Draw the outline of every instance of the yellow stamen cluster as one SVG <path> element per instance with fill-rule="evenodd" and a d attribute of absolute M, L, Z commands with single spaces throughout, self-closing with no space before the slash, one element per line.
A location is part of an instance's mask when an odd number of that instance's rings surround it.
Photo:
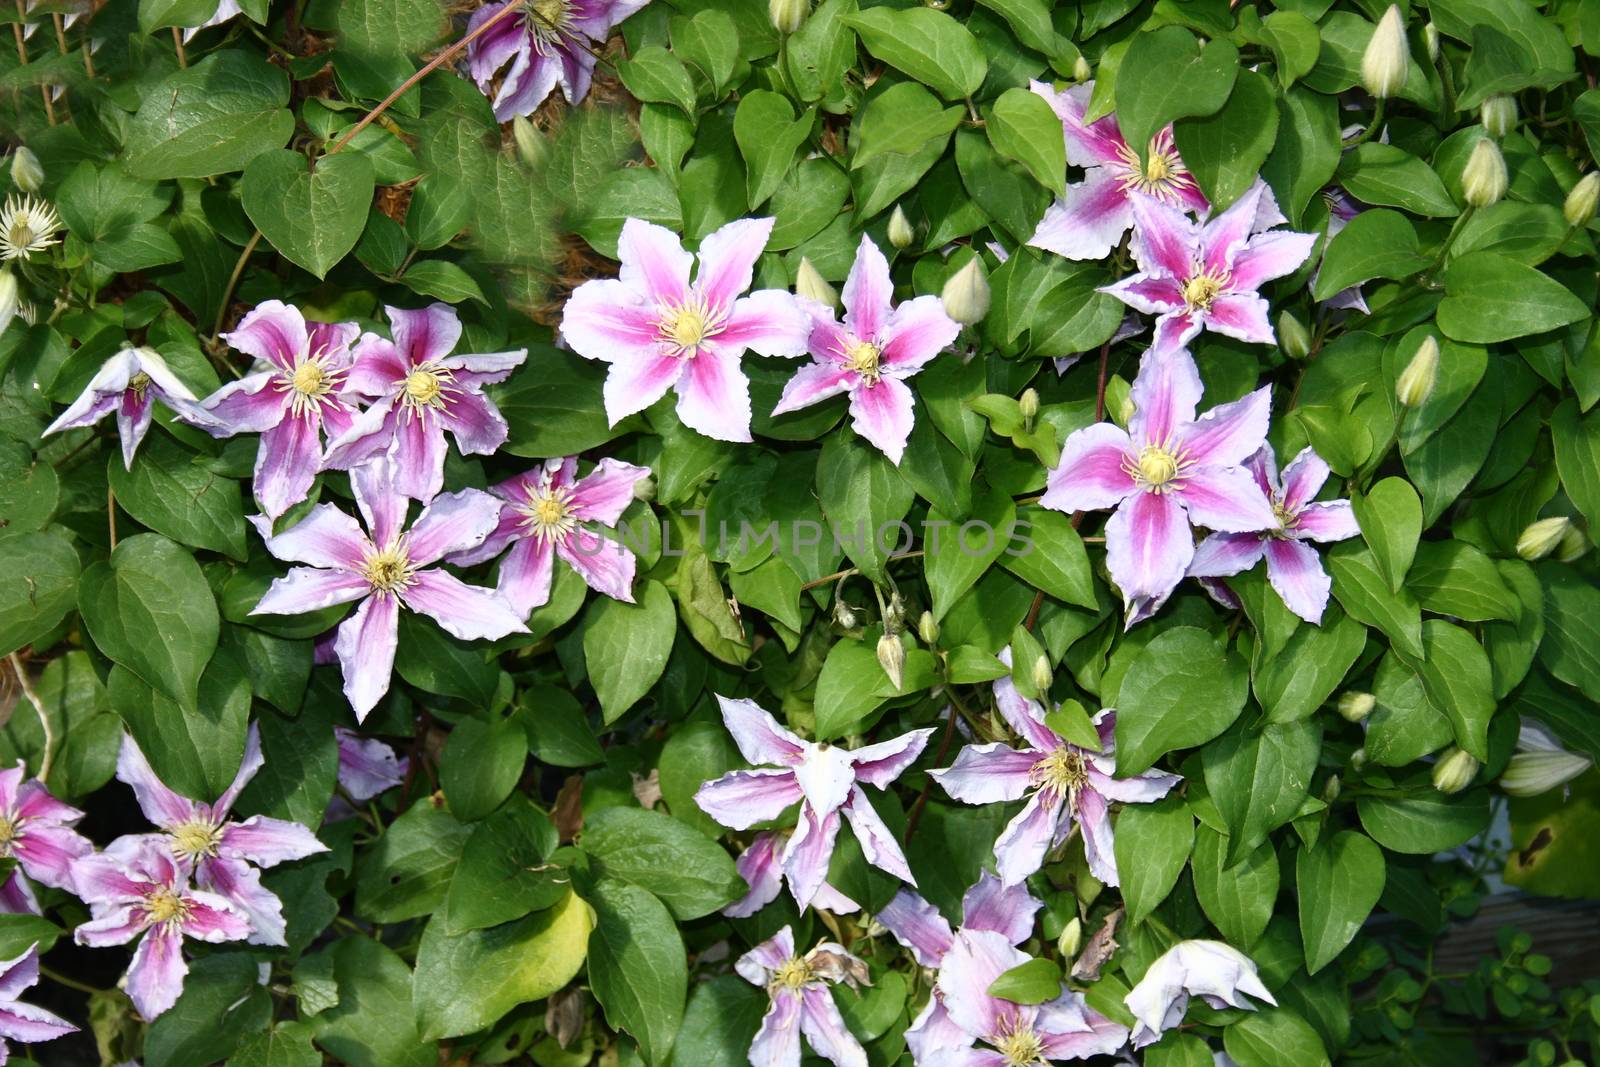
<path fill-rule="evenodd" d="M 221 828 L 205 821 L 195 819 L 178 826 L 169 831 L 173 852 L 181 858 L 195 859 L 216 855 L 221 843 Z"/>
<path fill-rule="evenodd" d="M 148 374 L 141 371 L 132 376 L 128 383 L 127 388 L 135 393 L 136 397 L 142 398 L 145 391 L 150 385 L 152 380 Z"/>
<path fill-rule="evenodd" d="M 170 889 L 161 886 L 146 896 L 144 905 L 150 924 L 157 926 L 171 922 L 181 923 L 190 911 L 190 903 Z"/>
<path fill-rule="evenodd" d="M 1124 190 L 1136 190 L 1166 202 L 1176 201 L 1179 193 L 1193 184 L 1188 172 L 1175 150 L 1162 150 L 1157 139 L 1153 138 L 1148 147 L 1147 160 L 1141 161 L 1131 147 L 1123 145 L 1118 150 L 1121 161 L 1127 169 L 1120 182 Z"/>
<path fill-rule="evenodd" d="M 725 314 L 711 310 L 702 298 L 692 294 L 683 303 L 662 304 L 660 317 L 655 321 L 659 339 L 669 355 L 681 358 L 693 358 L 703 344 L 721 331 L 724 325 Z"/>
<path fill-rule="evenodd" d="M 397 543 L 383 549 L 371 551 L 361 567 L 361 572 L 376 593 L 393 593 L 413 583 L 414 568 L 402 543 Z"/>
<path fill-rule="evenodd" d="M 808 963 L 801 957 L 791 957 L 776 968 L 772 973 L 769 983 L 772 988 L 792 992 L 798 992 L 813 979 L 813 973 Z"/>
<path fill-rule="evenodd" d="M 1182 472 L 1185 465 L 1185 456 L 1182 449 L 1174 450 L 1165 444 L 1150 444 L 1142 449 L 1135 464 L 1124 461 L 1123 468 L 1144 491 L 1160 494 L 1174 488 L 1181 488 Z"/>
<path fill-rule="evenodd" d="M 529 12 L 529 25 L 538 44 L 542 46 L 552 44 L 562 36 L 571 36 L 572 11 L 569 0 L 532 0 L 526 5 Z"/>
<path fill-rule="evenodd" d="M 882 352 L 878 346 L 872 343 L 858 340 L 850 344 L 845 351 L 851 369 L 861 376 L 865 384 L 874 384 L 880 379 L 880 363 Z"/>
<path fill-rule="evenodd" d="M 1088 779 L 1085 760 L 1080 753 L 1066 746 L 1060 746 L 1032 768 L 1031 777 L 1036 784 L 1062 795 L 1069 795 L 1083 788 Z"/>
<path fill-rule="evenodd" d="M 996 1036 L 991 1042 L 1004 1059 L 1007 1067 L 1026 1067 L 1047 1062 L 1046 1051 L 1042 1040 L 1032 1028 L 1025 1024 L 1017 1024 L 1014 1028 Z"/>
<path fill-rule="evenodd" d="M 520 508 L 524 515 L 524 524 L 534 537 L 547 541 L 553 541 L 563 538 L 577 526 L 577 517 L 573 511 L 572 500 L 573 493 L 570 487 L 555 489 L 541 487 L 530 491 L 528 502 Z"/>
<path fill-rule="evenodd" d="M 62 223 L 54 208 L 45 202 L 33 196 L 18 197 L 10 196 L 0 210 L 0 260 L 26 259 L 56 243 Z"/>
<path fill-rule="evenodd" d="M 1226 272 L 1220 273 L 1202 271 L 1193 275 L 1182 283 L 1182 294 L 1188 308 L 1192 310 L 1209 310 L 1217 296 L 1227 289 L 1229 284 L 1229 276 Z"/>
<path fill-rule="evenodd" d="M 320 350 L 304 354 L 295 365 L 293 371 L 282 378 L 290 393 L 291 409 L 294 415 L 301 416 L 307 412 L 318 409 L 323 398 L 328 396 L 338 388 L 343 378 L 342 373 L 330 372 L 323 362 L 324 352 Z"/>
<path fill-rule="evenodd" d="M 12 844 L 19 835 L 21 821 L 5 815 L 0 815 L 0 856 L 10 856 Z"/>

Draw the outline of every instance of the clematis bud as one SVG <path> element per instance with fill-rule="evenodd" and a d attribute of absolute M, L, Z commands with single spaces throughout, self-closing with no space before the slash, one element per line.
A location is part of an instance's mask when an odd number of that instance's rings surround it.
<path fill-rule="evenodd" d="M 1369 41 L 1361 62 L 1361 78 L 1363 86 L 1373 97 L 1381 100 L 1396 95 L 1404 86 L 1408 74 L 1409 53 L 1402 16 L 1398 6 L 1391 5 L 1379 21 Z"/>
<path fill-rule="evenodd" d="M 1583 532 L 1577 525 L 1573 523 L 1566 531 L 1556 551 L 1556 558 L 1560 561 L 1566 563 L 1573 562 L 1580 558 L 1589 550 L 1590 546 Z"/>
<path fill-rule="evenodd" d="M 1353 751 L 1349 758 L 1349 766 L 1352 771 L 1360 772 L 1370 759 L 1364 746 Z"/>
<path fill-rule="evenodd" d="M 809 6 L 808 0 L 769 0 L 769 16 L 774 29 L 783 34 L 791 34 L 798 30 L 806 18 Z"/>
<path fill-rule="evenodd" d="M 1087 82 L 1093 75 L 1093 70 L 1084 56 L 1080 53 L 1074 61 L 1072 73 L 1073 79 L 1078 82 Z"/>
<path fill-rule="evenodd" d="M 36 194 L 41 190 L 44 177 L 44 171 L 36 155 L 27 147 L 19 145 L 12 155 L 11 168 L 11 179 L 19 190 L 28 194 Z"/>
<path fill-rule="evenodd" d="M 1515 546 L 1517 555 L 1528 562 L 1544 558 L 1558 547 L 1572 525 L 1570 519 L 1564 516 L 1556 516 L 1535 521 L 1527 526 L 1520 535 Z"/>
<path fill-rule="evenodd" d="M 1064 962 L 1074 959 L 1082 947 L 1082 927 L 1081 920 L 1075 915 L 1064 927 L 1058 938 L 1057 947 Z"/>
<path fill-rule="evenodd" d="M 808 258 L 803 256 L 796 273 L 795 291 L 797 295 L 817 302 L 827 307 L 836 307 L 838 303 L 838 295 L 834 287 L 823 278 Z"/>
<path fill-rule="evenodd" d="M 652 474 L 638 479 L 633 485 L 633 496 L 635 500 L 647 503 L 654 500 L 657 490 L 656 480 Z"/>
<path fill-rule="evenodd" d="M 931 611 L 925 610 L 918 619 L 918 634 L 923 643 L 930 646 L 936 645 L 940 635 L 940 625 Z"/>
<path fill-rule="evenodd" d="M 1437 26 L 1431 21 L 1424 26 L 1423 37 L 1426 51 L 1430 62 L 1436 62 L 1440 54 L 1440 36 Z"/>
<path fill-rule="evenodd" d="M 4 332 L 9 325 L 13 317 L 17 315 L 20 306 L 19 287 L 15 277 L 9 269 L 0 270 L 0 333 Z"/>
<path fill-rule="evenodd" d="M 1551 736 L 1546 741 L 1544 731 L 1530 731 L 1538 743 L 1529 744 L 1530 729 L 1524 724 L 1517 751 L 1510 759 L 1499 781 L 1502 790 L 1512 796 L 1525 797 L 1536 796 L 1563 785 L 1587 771 L 1594 761 L 1587 756 L 1568 751 Z"/>
<path fill-rule="evenodd" d="M 531 168 L 539 166 L 548 157 L 548 145 L 526 117 L 519 115 L 513 119 L 513 137 L 518 155 L 524 164 Z"/>
<path fill-rule="evenodd" d="M 1462 174 L 1462 189 L 1465 200 L 1473 208 L 1485 208 L 1497 202 L 1505 195 L 1508 184 L 1508 177 L 1504 158 L 1498 146 L 1490 138 L 1483 138 L 1475 145 Z"/>
<path fill-rule="evenodd" d="M 1332 804 L 1337 800 L 1342 791 L 1342 782 L 1338 775 L 1332 775 L 1326 783 L 1321 798 L 1325 803 Z"/>
<path fill-rule="evenodd" d="M 1436 340 L 1430 334 L 1424 340 L 1397 380 L 1396 395 L 1399 402 L 1406 407 L 1417 407 L 1424 403 L 1431 395 L 1437 383 L 1439 358 L 1439 348 Z"/>
<path fill-rule="evenodd" d="M 891 215 L 887 230 L 887 237 L 892 246 L 898 249 L 904 249 L 911 245 L 915 236 L 914 228 L 901 207 L 897 203 Z"/>
<path fill-rule="evenodd" d="M 1580 227 L 1587 225 L 1595 216 L 1597 204 L 1600 199 L 1600 171 L 1592 171 L 1577 182 L 1569 192 L 1564 202 L 1563 209 L 1564 216 L 1569 226 Z"/>
<path fill-rule="evenodd" d="M 1491 136 L 1498 138 L 1503 137 L 1514 129 L 1517 122 L 1518 112 L 1515 100 L 1510 95 L 1496 94 L 1485 99 L 1480 108 L 1480 118 L 1483 126 Z"/>
<path fill-rule="evenodd" d="M 905 657 L 904 646 L 898 635 L 886 633 L 878 641 L 876 653 L 879 662 L 889 679 L 898 691 L 902 686 Z"/>
<path fill-rule="evenodd" d="M 1023 391 L 1019 398 L 1019 406 L 1020 412 L 1026 424 L 1031 425 L 1039 410 L 1040 403 L 1038 394 L 1034 388 L 1030 387 Z"/>
<path fill-rule="evenodd" d="M 1036 660 L 1032 673 L 1032 681 L 1037 691 L 1042 695 L 1048 692 L 1054 681 L 1053 672 L 1047 658 L 1041 654 Z"/>
<path fill-rule="evenodd" d="M 972 325 L 982 320 L 989 309 L 991 297 L 990 287 L 981 264 L 975 256 L 946 282 L 941 297 L 946 312 L 951 318 L 964 325 Z"/>
<path fill-rule="evenodd" d="M 1290 359 L 1299 360 L 1306 358 L 1310 350 L 1310 337 L 1304 325 L 1291 312 L 1285 311 L 1280 314 L 1277 326 L 1277 337 L 1279 346 Z"/>
<path fill-rule="evenodd" d="M 1458 793 L 1468 787 L 1476 775 L 1479 767 L 1479 761 L 1468 753 L 1453 746 L 1435 764 L 1432 775 L 1432 783 L 1435 789 L 1447 795 Z"/>
<path fill-rule="evenodd" d="M 1362 721 L 1374 710 L 1376 702 L 1373 694 L 1359 691 L 1349 691 L 1340 696 L 1337 706 L 1338 713 L 1346 720 L 1353 723 Z"/>
<path fill-rule="evenodd" d="M 838 626 L 845 630 L 853 630 L 858 624 L 858 617 L 850 605 L 842 599 L 836 599 L 833 609 L 834 620 Z"/>

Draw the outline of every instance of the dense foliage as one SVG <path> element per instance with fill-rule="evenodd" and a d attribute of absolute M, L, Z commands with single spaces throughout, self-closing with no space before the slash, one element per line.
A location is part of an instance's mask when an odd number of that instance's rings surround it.
<path fill-rule="evenodd" d="M 1438 964 L 1439 941 L 1496 889 L 1597 897 L 1600 593 L 1591 536 L 1600 521 L 1600 337 L 1595 308 L 1600 6 L 1586 0 L 1276 0 L 948 0 L 511 0 L 17 0 L 0 66 L 0 124 L 10 141 L 0 238 L 0 1036 L 37 1063 L 256 1067 L 617 1064 L 998 1067 L 1121 1056 L 1154 1066 L 1586 1061 L 1599 1056 L 1600 978 L 1553 971 L 1548 947 L 1513 929 L 1465 970 Z"/>

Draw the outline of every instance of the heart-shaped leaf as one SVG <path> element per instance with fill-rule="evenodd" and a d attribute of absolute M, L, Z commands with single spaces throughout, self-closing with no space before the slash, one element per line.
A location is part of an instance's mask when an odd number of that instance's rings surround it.
<path fill-rule="evenodd" d="M 358 152 L 322 157 L 313 170 L 304 156 L 286 149 L 260 154 L 245 169 L 241 185 L 242 202 L 247 214 L 272 247 L 291 261 L 321 278 L 354 247 L 362 234 L 375 187 L 374 172 L 369 158 Z"/>

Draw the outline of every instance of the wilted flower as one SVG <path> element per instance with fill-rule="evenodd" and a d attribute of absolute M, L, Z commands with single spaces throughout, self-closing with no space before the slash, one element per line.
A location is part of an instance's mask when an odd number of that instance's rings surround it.
<path fill-rule="evenodd" d="M 782 864 L 796 901 L 802 908 L 810 903 L 824 880 L 840 826 L 840 813 L 848 820 L 868 862 L 912 885 L 916 883 L 897 840 L 874 810 L 861 785 L 886 788 L 919 757 L 933 729 L 914 730 L 894 739 L 854 750 L 801 740 L 751 700 L 717 697 L 724 720 L 743 756 L 757 769 L 733 771 L 700 787 L 694 798 L 702 810 L 723 825 L 738 831 L 778 817 L 790 805 L 800 801 L 799 822 L 783 853 Z"/>
<path fill-rule="evenodd" d="M 12 154 L 10 171 L 12 180 L 19 190 L 27 194 L 36 194 L 41 190 L 45 174 L 37 155 L 24 145 L 18 145 Z"/>
<path fill-rule="evenodd" d="M 1147 147 L 1148 159 L 1142 163 L 1135 148 L 1127 143 L 1113 114 L 1088 123 L 1085 119 L 1095 85 L 1089 81 L 1060 92 L 1041 82 L 1030 82 L 1030 89 L 1050 103 L 1063 123 L 1068 166 L 1084 168 L 1084 180 L 1066 186 L 1065 197 L 1050 205 L 1028 243 L 1071 259 L 1102 259 L 1109 255 L 1135 221 L 1133 205 L 1141 200 L 1152 200 L 1203 216 L 1211 207 L 1178 154 L 1170 124 L 1158 132 Z"/>
<path fill-rule="evenodd" d="M 1449 795 L 1458 793 L 1467 788 L 1476 777 L 1480 764 L 1476 758 L 1458 747 L 1452 746 L 1434 764 L 1431 779 L 1433 787 L 1439 792 Z"/>
<path fill-rule="evenodd" d="M 497 528 L 501 508 L 498 500 L 476 489 L 441 495 L 423 510 L 408 532 L 404 527 L 408 498 L 394 491 L 390 461 L 382 457 L 354 471 L 351 478 L 355 499 L 371 536 L 349 515 L 330 504 L 319 504 L 291 528 L 274 536 L 265 519 L 254 520 L 272 556 L 304 565 L 275 580 L 252 614 L 298 614 L 360 600 L 358 611 L 340 624 L 334 648 L 342 669 L 345 694 L 360 722 L 389 688 L 397 642 L 400 606 L 428 615 L 459 640 L 496 639 L 526 629 L 512 608 L 492 591 L 468 585 L 432 564 L 453 553 L 476 547 Z"/>
<path fill-rule="evenodd" d="M 1357 691 L 1350 691 L 1341 694 L 1337 703 L 1337 709 L 1340 716 L 1352 723 L 1359 722 L 1368 717 L 1376 706 L 1376 698 L 1372 693 Z"/>
<path fill-rule="evenodd" d="M 846 1026 L 827 986 L 842 981 L 854 986 L 867 980 L 867 966 L 837 943 L 821 942 L 804 957 L 796 956 L 792 928 L 786 925 L 773 937 L 741 956 L 734 966 L 737 973 L 751 983 L 767 990 L 771 1002 L 747 1055 L 753 1067 L 791 1067 L 801 1059 L 799 1043 L 802 1032 L 813 1051 L 840 1067 L 867 1067 L 867 1053 Z"/>
<path fill-rule="evenodd" d="M 1164 352 L 1180 348 L 1205 328 L 1248 342 L 1272 345 L 1274 338 L 1267 301 L 1256 291 L 1266 282 L 1292 273 L 1308 258 L 1318 239 L 1314 234 L 1280 231 L 1253 232 L 1266 186 L 1259 182 L 1221 215 L 1200 225 L 1190 220 L 1181 209 L 1152 198 L 1140 198 L 1131 205 L 1137 231 L 1131 248 L 1141 271 L 1101 290 L 1144 313 L 1158 316 L 1151 350 Z"/>
<path fill-rule="evenodd" d="M 1414 355 L 1398 377 L 1396 384 L 1396 398 L 1404 407 L 1416 407 L 1426 402 L 1437 384 L 1440 354 L 1437 341 L 1431 334 L 1423 339 Z"/>
<path fill-rule="evenodd" d="M 28 259 L 32 254 L 46 249 L 58 241 L 61 221 L 54 208 L 44 201 L 31 195 L 20 197 L 13 195 L 7 198 L 0 212 L 0 260 Z"/>
<path fill-rule="evenodd" d="M 185 867 L 166 849 L 163 839 L 150 835 L 130 835 L 115 840 L 104 852 L 77 860 L 73 870 L 76 893 L 90 906 L 92 919 L 74 929 L 75 943 L 99 948 L 122 944 L 142 936 L 126 976 L 126 992 L 141 1015 L 149 1021 L 167 1011 L 180 996 L 188 969 L 181 950 L 184 937 L 215 943 L 241 940 L 251 935 L 251 922 L 220 895 L 191 888 Z"/>
<path fill-rule="evenodd" d="M 1190 523 L 1233 534 L 1275 529 L 1280 521 L 1255 478 L 1240 466 L 1263 445 L 1269 421 L 1270 389 L 1265 387 L 1195 418 L 1202 387 L 1194 359 L 1183 349 L 1164 353 L 1152 349 L 1146 353 L 1130 394 L 1136 408 L 1127 432 L 1111 423 L 1101 423 L 1073 432 L 1064 443 L 1060 464 L 1050 475 L 1041 505 L 1068 513 L 1116 507 L 1106 527 L 1107 562 L 1113 579 L 1122 591 L 1129 627 L 1157 611 L 1187 571 L 1195 552 Z"/>
<path fill-rule="evenodd" d="M 1571 520 L 1565 516 L 1554 516 L 1533 522 L 1522 531 L 1516 543 L 1515 549 L 1518 556 L 1527 561 L 1542 559 L 1556 549 L 1567 535 L 1572 526 Z"/>
<path fill-rule="evenodd" d="M 631 218 L 624 223 L 618 242 L 620 277 L 587 281 L 573 292 L 562 315 L 561 334 L 579 355 L 611 364 L 602 394 L 610 423 L 649 407 L 673 388 L 678 393 L 677 414 L 686 426 L 710 438 L 740 442 L 751 441 L 749 383 L 739 363 L 747 348 L 768 356 L 796 357 L 805 353 L 812 322 L 793 294 L 780 290 L 760 290 L 744 295 L 773 226 L 773 218 L 740 219 L 727 224 L 701 241 L 698 271 L 692 284 L 689 275 L 696 258 L 683 249 L 678 236 L 658 225 Z"/>
<path fill-rule="evenodd" d="M 1152 770 L 1127 778 L 1117 777 L 1114 743 L 1115 712 L 1105 708 L 1093 718 L 1102 746 L 1095 752 L 1066 742 L 1045 724 L 1045 706 L 1022 696 L 1008 675 L 992 683 L 997 711 L 1027 745 L 1018 749 L 999 742 L 964 747 L 952 767 L 928 772 L 955 799 L 978 805 L 1029 799 L 995 842 L 996 869 L 1004 885 L 1016 885 L 1041 868 L 1051 849 L 1066 841 L 1075 823 L 1080 829 L 1091 874 L 1106 885 L 1120 885 L 1110 817 L 1110 802 L 1146 803 L 1161 799 L 1181 780 L 1180 776 Z M 1000 657 L 1009 663 L 1009 648 Z"/>
<path fill-rule="evenodd" d="M 896 204 L 887 226 L 886 236 L 892 246 L 898 249 L 904 249 L 912 243 L 915 237 L 915 230 L 900 205 Z"/>
<path fill-rule="evenodd" d="M 596 533 L 581 523 L 594 523 L 608 528 L 616 526 L 625 508 L 633 502 L 636 483 L 649 476 L 649 470 L 613 459 L 602 459 L 586 477 L 576 478 L 577 457 L 545 460 L 542 465 L 490 488 L 501 501 L 498 525 L 479 546 L 450 556 L 446 561 L 466 566 L 493 558 L 508 546 L 512 546 L 500 565 L 498 593 L 522 619 L 549 600 L 556 555 L 566 562 L 591 588 L 613 598 L 631 603 L 636 556 L 621 544 Z"/>
<path fill-rule="evenodd" d="M 1563 209 L 1564 218 L 1570 227 L 1581 227 L 1587 225 L 1595 216 L 1597 204 L 1600 199 L 1600 171 L 1591 171 L 1580 179 L 1571 189 L 1564 200 Z"/>
<path fill-rule="evenodd" d="M 991 303 L 991 292 L 986 274 L 978 257 L 974 257 L 946 281 L 942 289 L 940 299 L 949 318 L 962 325 L 974 325 L 986 316 Z"/>
<path fill-rule="evenodd" d="M 76 1032 L 79 1028 L 46 1010 L 19 1000 L 20 993 L 38 983 L 40 971 L 36 943 L 19 956 L 0 963 L 0 1064 L 4 1064 L 9 1056 L 6 1039 L 29 1044 L 47 1041 Z"/>
<path fill-rule="evenodd" d="M 1595 763 L 1589 756 L 1566 750 L 1555 736 L 1535 721 L 1524 718 L 1520 727 L 1516 753 L 1512 755 L 1498 782 L 1503 791 L 1513 796 L 1526 797 L 1536 796 L 1563 785 L 1588 771 Z"/>
<path fill-rule="evenodd" d="M 913 425 L 914 411 L 913 394 L 905 382 L 954 341 L 961 328 L 937 297 L 923 296 L 893 305 L 893 286 L 886 258 L 870 238 L 863 236 L 844 287 L 844 317 L 841 325 L 830 308 L 814 302 L 806 305 L 813 322 L 808 345 L 814 362 L 800 368 L 787 384 L 773 415 L 797 410 L 842 393 L 849 395 L 853 429 L 896 463 L 900 462 Z"/>
<path fill-rule="evenodd" d="M 1247 463 L 1247 468 L 1270 502 L 1276 522 L 1261 533 L 1214 533 L 1196 548 L 1187 574 L 1201 578 L 1229 577 L 1250 569 L 1265 555 L 1270 583 L 1293 613 L 1313 624 L 1320 623 L 1332 585 L 1315 550 L 1307 542 L 1332 542 L 1357 536 L 1360 532 L 1349 500 L 1312 501 L 1330 474 L 1329 466 L 1308 446 L 1284 469 L 1281 479 L 1270 446 L 1263 446 Z"/>
<path fill-rule="evenodd" d="M 482 93 L 491 97 L 497 123 L 534 112 L 559 83 L 567 102 L 574 105 L 585 97 L 591 84 L 596 55 L 614 27 L 646 4 L 647 0 L 534 0 L 525 4 L 510 0 L 523 8 L 520 12 L 503 18 L 467 45 L 468 71 Z M 490 3 L 475 10 L 468 24 L 469 34 L 499 14 L 508 3 Z M 494 80 L 503 67 L 507 69 L 497 91 Z"/>
<path fill-rule="evenodd" d="M 309 829 L 298 823 L 257 815 L 238 823 L 229 817 L 239 794 L 264 765 L 257 726 L 249 726 L 244 754 L 234 780 L 213 804 L 196 801 L 175 792 L 159 780 L 132 736 L 124 735 L 117 765 L 117 778 L 132 788 L 144 815 L 164 832 L 166 848 L 203 889 L 218 894 L 251 923 L 251 944 L 285 945 L 285 926 L 280 899 L 261 885 L 259 870 L 328 850 Z"/>
<path fill-rule="evenodd" d="M 1227 944 L 1213 940 L 1189 940 L 1178 943 L 1154 961 L 1123 1001 L 1137 1019 L 1132 1034 L 1132 1044 L 1136 1049 L 1155 1042 L 1163 1032 L 1182 1023 L 1190 995 L 1198 996 L 1214 1009 L 1229 1007 L 1254 1010 L 1255 1006 L 1243 997 L 1244 993 L 1275 1006 L 1277 1001 L 1259 979 L 1255 962 Z"/>
<path fill-rule="evenodd" d="M 360 330 L 355 324 L 308 322 L 296 307 L 271 299 L 252 309 L 232 332 L 223 336 L 230 346 L 255 358 L 264 367 L 222 387 L 205 400 L 204 406 L 217 422 L 210 431 L 219 436 L 261 433 L 255 468 L 253 494 L 264 513 L 274 520 L 310 494 L 322 456 L 321 438 L 324 433 L 331 439 L 349 429 L 356 415 L 355 398 L 347 387 L 352 358 L 350 348 Z"/>
<path fill-rule="evenodd" d="M 877 659 L 891 684 L 898 690 L 903 689 L 903 678 L 905 659 L 905 647 L 898 634 L 885 632 L 879 639 L 876 648 Z"/>
<path fill-rule="evenodd" d="M 170 369 L 161 355 L 150 347 L 125 348 L 105 362 L 79 397 L 44 431 L 44 435 L 90 426 L 115 411 L 125 468 L 131 469 L 132 460 L 152 421 L 154 401 L 159 400 L 184 421 L 210 430 L 215 426 L 215 419 L 202 408 L 196 397 Z"/>
<path fill-rule="evenodd" d="M 375 739 L 364 737 L 347 727 L 334 726 L 338 753 L 337 783 L 356 803 L 362 803 L 402 783 L 408 767 L 408 759 L 398 756 L 390 745 Z"/>
<path fill-rule="evenodd" d="M 735 860 L 736 869 L 749 887 L 744 897 L 723 909 L 721 914 L 736 918 L 754 915 L 777 897 L 782 888 L 785 876 L 781 861 L 785 844 L 790 835 L 788 831 L 763 831 L 756 834 L 749 845 Z M 811 900 L 812 907 L 835 914 L 847 914 L 860 910 L 860 905 L 825 881 L 818 888 Z"/>
<path fill-rule="evenodd" d="M 385 308 L 394 341 L 368 332 L 355 347 L 347 385 L 349 391 L 374 401 L 348 428 L 330 441 L 322 464 L 325 468 L 350 469 L 383 454 L 391 457 L 397 477 L 393 489 L 426 504 L 441 490 L 447 449 L 445 435 L 448 430 L 463 455 L 492 455 L 508 437 L 508 427 L 494 403 L 482 393 L 484 386 L 504 381 L 526 359 L 527 349 L 487 354 L 452 354 L 463 330 L 454 310 L 441 302 L 422 309 Z"/>
<path fill-rule="evenodd" d="M 1492 139 L 1486 137 L 1479 140 L 1471 152 L 1461 177 L 1463 198 L 1470 207 L 1483 208 L 1496 203 L 1504 196 L 1508 186 L 1508 176 L 1504 158 L 1498 146 Z"/>
<path fill-rule="evenodd" d="M 0 771 L 0 858 L 14 858 L 22 874 L 52 888 L 72 889 L 71 866 L 74 861 L 93 852 L 93 845 L 72 828 L 83 816 L 83 812 L 56 799 L 38 779 L 27 779 L 25 766 L 20 760 L 15 766 Z M 24 904 L 31 904 L 33 899 L 27 885 L 14 873 L 16 884 L 13 892 Z M 34 905 L 0 910 L 37 911 Z"/>
<path fill-rule="evenodd" d="M 1362 86 L 1374 97 L 1381 100 L 1398 94 L 1406 83 L 1410 59 L 1403 18 L 1398 6 L 1391 5 L 1378 22 L 1363 54 L 1360 69 Z"/>

